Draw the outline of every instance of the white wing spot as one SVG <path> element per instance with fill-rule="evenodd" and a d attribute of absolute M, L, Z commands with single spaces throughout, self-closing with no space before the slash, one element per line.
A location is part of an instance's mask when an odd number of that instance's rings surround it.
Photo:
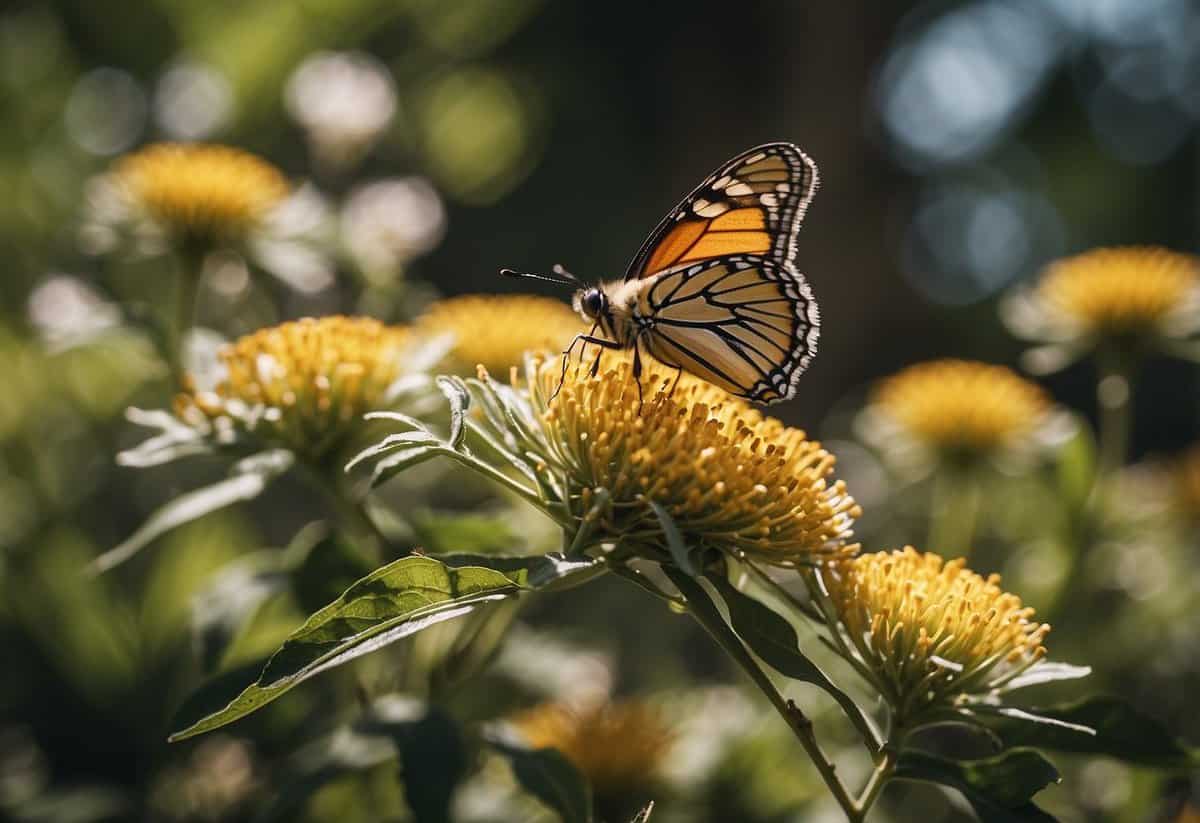
<path fill-rule="evenodd" d="M 696 200 L 692 207 L 693 212 L 701 217 L 708 218 L 714 218 L 719 216 L 729 210 L 729 205 L 719 202 L 711 202 L 705 199 L 701 198 Z"/>
<path fill-rule="evenodd" d="M 728 175 L 724 175 L 712 183 L 711 188 L 714 190 L 723 190 L 733 179 Z"/>
<path fill-rule="evenodd" d="M 746 196 L 751 195 L 754 193 L 752 188 L 747 184 L 737 180 L 734 184 L 727 187 L 725 193 L 730 196 Z"/>
<path fill-rule="evenodd" d="M 770 208 L 777 208 L 779 203 L 777 195 L 772 192 L 761 194 L 760 201 L 763 206 Z"/>

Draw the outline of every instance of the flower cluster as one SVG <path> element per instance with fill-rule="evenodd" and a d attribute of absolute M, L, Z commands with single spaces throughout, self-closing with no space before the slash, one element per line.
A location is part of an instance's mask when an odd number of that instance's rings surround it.
<path fill-rule="evenodd" d="M 279 445 L 314 459 L 343 444 L 347 436 L 360 425 L 363 413 L 383 407 L 389 387 L 402 375 L 402 356 L 411 336 L 406 328 L 390 327 L 370 318 L 333 316 L 316 319 L 308 318 L 257 331 L 231 344 L 219 353 L 221 376 L 210 390 L 191 387 L 176 398 L 176 414 L 187 423 L 235 433 L 246 432 L 266 443 Z"/>
<path fill-rule="evenodd" d="M 1102 341 L 1119 346 L 1154 346 L 1158 341 L 1185 338 L 1200 331 L 1200 258 L 1155 247 L 1100 248 L 1050 264 L 1034 287 L 1017 291 L 1003 306 L 1003 315 L 1011 330 L 1022 338 L 1049 344 L 1028 358 L 1030 367 L 1045 372 L 1059 368 Z"/>
<path fill-rule="evenodd" d="M 151 145 L 118 161 L 111 174 L 111 179 L 130 207 L 181 243 L 215 243 L 235 240 L 260 224 L 289 195 L 289 183 L 274 166 L 247 152 L 222 145 L 163 143 Z"/>
<path fill-rule="evenodd" d="M 604 533 L 629 540 L 662 543 L 663 528 L 653 506 L 666 510 L 690 544 L 752 554 L 772 564 L 789 565 L 852 553 L 857 548 L 846 544 L 859 509 L 841 481 L 831 481 L 835 458 L 802 431 L 788 427 L 700 379 L 682 373 L 672 391 L 675 371 L 656 363 L 648 363 L 639 389 L 628 353 L 605 353 L 594 377 L 590 373 L 590 355 L 563 371 L 559 358 L 531 362 L 526 369 L 526 383 L 538 431 L 534 448 L 548 469 L 566 478 L 568 500 L 576 518 L 587 519 L 601 492 L 608 500 L 600 516 Z"/>
<path fill-rule="evenodd" d="M 570 761 L 587 779 L 598 794 L 623 793 L 652 787 L 659 778 L 660 772 L 674 739 L 674 734 L 655 709 L 644 702 L 629 701 L 614 703 L 601 702 L 578 708 L 559 703 L 545 703 L 512 717 L 512 724 L 531 748 L 554 748 Z"/>
<path fill-rule="evenodd" d="M 430 336 L 451 335 L 453 340 L 446 367 L 455 374 L 472 375 L 480 364 L 493 375 L 506 376 L 511 368 L 521 364 L 526 353 L 562 352 L 578 334 L 586 331 L 577 315 L 566 304 L 553 299 L 528 295 L 488 295 L 476 294 L 451 298 L 434 303 L 415 324 L 419 332 Z"/>
<path fill-rule="evenodd" d="M 997 689 L 1045 656 L 1043 641 L 1051 627 L 1032 621 L 1033 609 L 1022 605 L 1020 598 L 999 588 L 999 575 L 982 576 L 966 569 L 964 559 L 946 561 L 940 556 L 907 547 L 897 551 L 862 554 L 828 569 L 824 577 L 836 614 L 854 653 L 873 675 L 876 686 L 889 701 L 901 722 L 911 720 L 930 707 L 945 705 L 960 695 L 985 694 Z"/>
<path fill-rule="evenodd" d="M 879 383 L 873 393 L 868 413 L 870 424 L 882 427 L 878 441 L 894 443 L 899 438 L 941 455 L 991 456 L 1023 441 L 1045 422 L 1052 407 L 1051 399 L 1044 390 L 1005 367 L 964 360 L 946 359 L 913 365 Z"/>

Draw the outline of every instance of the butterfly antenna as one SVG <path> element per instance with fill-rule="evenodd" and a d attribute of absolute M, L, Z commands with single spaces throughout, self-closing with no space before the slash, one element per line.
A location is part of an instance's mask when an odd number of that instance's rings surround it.
<path fill-rule="evenodd" d="M 553 276 L 528 272 L 521 272 L 507 268 L 501 268 L 500 275 L 508 277 L 526 279 L 534 279 L 554 283 L 560 285 L 574 285 L 578 284 L 578 279 L 570 279 L 564 276 Z"/>

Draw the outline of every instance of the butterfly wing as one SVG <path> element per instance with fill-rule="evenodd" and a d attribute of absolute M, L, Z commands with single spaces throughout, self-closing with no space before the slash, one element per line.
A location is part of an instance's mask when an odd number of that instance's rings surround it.
<path fill-rule="evenodd" d="M 781 264 L 791 264 L 795 254 L 795 238 L 807 207 L 818 185 L 816 164 L 793 144 L 771 143 L 748 150 L 721 166 L 690 194 L 656 227 L 630 263 L 625 276 L 626 281 L 653 276 L 677 265 L 733 254 L 759 254 Z"/>
<path fill-rule="evenodd" d="M 625 281 L 653 279 L 653 284 L 640 292 L 638 312 L 651 322 L 643 336 L 650 354 L 755 402 L 770 403 L 794 396 L 798 379 L 815 353 L 819 331 L 819 312 L 807 283 L 794 265 L 796 233 L 819 182 L 815 163 L 793 144 L 773 143 L 750 149 L 719 168 L 669 214 L 649 237 L 629 266 Z"/>
<path fill-rule="evenodd" d="M 638 312 L 655 320 L 643 338 L 647 351 L 658 360 L 686 370 L 734 394 L 756 402 L 771 403 L 793 396 L 796 380 L 815 352 L 819 325 L 818 308 L 806 283 L 771 259 L 757 255 L 731 255 L 672 269 L 655 276 L 653 284 L 640 293 Z"/>

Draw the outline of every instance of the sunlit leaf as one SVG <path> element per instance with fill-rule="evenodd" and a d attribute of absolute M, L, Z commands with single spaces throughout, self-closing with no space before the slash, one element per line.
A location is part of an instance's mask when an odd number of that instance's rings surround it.
<path fill-rule="evenodd" d="M 469 613 L 480 604 L 514 596 L 521 587 L 517 577 L 477 566 L 452 567 L 428 557 L 406 557 L 388 564 L 352 585 L 342 596 L 314 614 L 290 636 L 259 673 L 257 680 L 220 708 L 190 723 L 171 736 L 171 740 L 180 740 L 223 726 L 259 709 L 316 674 L 351 661 L 437 623 Z"/>
<path fill-rule="evenodd" d="M 649 505 L 660 523 L 671 557 L 679 568 L 689 575 L 695 577 L 697 572 L 690 558 L 688 548 L 677 525 L 665 507 L 652 500 L 648 500 Z"/>
<path fill-rule="evenodd" d="M 290 468 L 294 459 L 289 451 L 273 450 L 243 460 L 235 465 L 232 476 L 209 486 L 182 494 L 156 510 L 137 531 L 123 542 L 95 559 L 89 569 L 94 573 L 102 573 L 126 561 L 158 537 L 179 526 L 222 508 L 258 497 L 270 482 Z"/>
<path fill-rule="evenodd" d="M 439 376 L 436 381 L 438 388 L 446 397 L 450 407 L 451 417 L 451 427 L 448 442 L 451 448 L 456 449 L 460 448 L 466 431 L 464 420 L 465 414 L 470 404 L 471 396 L 466 386 L 460 378 L 449 376 Z"/>
<path fill-rule="evenodd" d="M 1046 786 L 1060 780 L 1058 770 L 1039 753 L 1031 749 L 1014 749 L 992 758 L 960 761 L 951 760 L 918 750 L 908 749 L 900 754 L 894 779 L 933 782 L 956 789 L 966 798 L 983 823 L 1048 823 L 1056 819 L 1032 804 L 1032 797 Z"/>
<path fill-rule="evenodd" d="M 1087 666 L 1079 666 L 1063 663 L 1042 661 L 1036 664 L 1003 686 L 1003 691 L 1011 691 L 1035 685 L 1062 680 L 1078 679 L 1090 675 L 1092 670 Z"/>

